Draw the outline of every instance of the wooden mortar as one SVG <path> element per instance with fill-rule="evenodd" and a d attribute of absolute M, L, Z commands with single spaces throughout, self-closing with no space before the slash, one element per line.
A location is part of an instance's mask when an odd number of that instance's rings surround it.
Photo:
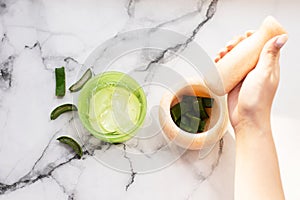
<path fill-rule="evenodd" d="M 204 83 L 200 80 L 196 81 L 194 80 L 190 80 L 187 85 L 184 85 L 177 90 L 176 94 L 169 92 L 165 93 L 160 103 L 159 118 L 160 124 L 165 135 L 168 139 L 180 146 L 187 149 L 194 150 L 212 147 L 216 142 L 222 138 L 227 128 L 228 120 L 227 109 L 227 105 L 225 97 L 220 97 L 210 93 Z M 189 95 L 206 97 L 210 97 L 214 98 L 214 104 L 213 108 L 209 112 L 210 119 L 207 122 L 204 132 L 195 134 L 187 132 L 179 128 L 174 122 L 171 116 L 170 112 L 170 108 L 174 105 L 180 101 L 183 95 Z"/>

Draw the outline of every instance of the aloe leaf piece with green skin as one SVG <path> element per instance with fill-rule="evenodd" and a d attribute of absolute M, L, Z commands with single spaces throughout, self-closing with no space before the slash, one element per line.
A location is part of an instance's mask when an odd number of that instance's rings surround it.
<path fill-rule="evenodd" d="M 181 116 L 181 121 L 180 126 L 181 128 L 181 124 L 189 125 L 189 120 L 187 116 L 186 115 L 182 115 L 184 116 Z"/>
<path fill-rule="evenodd" d="M 185 131 L 191 133 L 195 133 L 191 128 L 190 126 L 186 124 L 181 122 L 180 124 L 180 128 Z"/>
<path fill-rule="evenodd" d="M 200 113 L 200 118 L 201 120 L 205 120 L 205 119 L 209 118 L 209 117 L 203 105 L 202 98 L 199 98 L 194 101 L 193 102 L 194 113 L 198 116 L 199 116 Z"/>
<path fill-rule="evenodd" d="M 179 103 L 175 105 L 171 108 L 170 112 L 171 110 L 171 114 L 172 118 L 175 122 L 178 121 L 179 117 L 180 119 L 181 113 L 181 108 L 180 103 Z"/>
<path fill-rule="evenodd" d="M 198 99 L 196 98 L 198 97 L 194 96 L 183 95 L 182 97 L 182 101 L 181 102 L 191 103 L 192 102 Z"/>
<path fill-rule="evenodd" d="M 206 121 L 202 120 L 202 122 L 201 120 L 199 124 L 198 131 L 196 131 L 200 133 L 203 132 L 206 124 Z"/>
<path fill-rule="evenodd" d="M 61 97 L 63 97 L 65 94 L 65 68 L 63 67 L 59 68 L 55 68 L 55 72 L 56 86 L 56 96 Z"/>
<path fill-rule="evenodd" d="M 214 102 L 214 98 L 203 97 L 193 96 L 183 95 L 182 97 L 182 101 L 178 103 L 172 107 L 170 108 L 172 118 L 176 125 L 182 129 L 188 132 L 193 133 L 200 133 L 204 131 L 206 125 L 206 121 L 209 117 L 208 113 L 206 112 L 206 108 L 212 108 Z"/>
<path fill-rule="evenodd" d="M 175 122 L 178 121 L 182 114 L 183 115 L 187 113 L 192 110 L 192 105 L 185 102 L 181 102 L 179 103 L 178 103 L 171 108 L 171 114 L 172 118 Z"/>
<path fill-rule="evenodd" d="M 193 110 L 192 104 L 187 102 L 182 101 L 181 103 L 180 101 L 181 115 L 183 115 Z"/>
<path fill-rule="evenodd" d="M 175 123 L 179 128 L 180 126 L 181 120 L 181 116 L 178 120 L 177 118 L 177 122 L 176 120 Z"/>
<path fill-rule="evenodd" d="M 201 98 L 202 98 L 202 102 L 204 107 L 207 108 L 212 108 L 212 107 L 214 103 L 214 99 L 213 98 L 203 97 L 199 97 L 196 99 Z"/>
<path fill-rule="evenodd" d="M 93 74 L 91 70 L 92 69 L 88 69 L 82 76 L 78 81 L 71 86 L 70 86 L 69 90 L 72 92 L 76 92 L 80 90 L 85 84 L 88 80 L 92 78 Z"/>
<path fill-rule="evenodd" d="M 199 125 L 201 121 L 201 119 L 190 114 L 191 113 L 186 113 L 186 117 L 188 118 L 190 129 L 191 127 L 192 132 L 196 133 L 198 129 Z"/>
<path fill-rule="evenodd" d="M 64 104 L 62 105 L 61 105 L 57 107 L 52 111 L 50 115 L 50 119 L 53 120 L 60 116 L 63 113 L 71 111 L 77 111 L 77 107 L 73 104 Z"/>
<path fill-rule="evenodd" d="M 81 147 L 77 141 L 76 141 L 72 138 L 68 136 L 61 136 L 57 138 L 58 141 L 67 145 L 73 149 L 74 151 L 79 157 L 80 159 L 83 155 L 83 152 Z"/>

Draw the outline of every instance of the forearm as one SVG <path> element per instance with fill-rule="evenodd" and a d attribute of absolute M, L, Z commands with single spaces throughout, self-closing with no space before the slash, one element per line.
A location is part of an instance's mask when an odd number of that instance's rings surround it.
<path fill-rule="evenodd" d="M 250 125 L 244 125 L 236 130 L 236 162 L 235 185 L 235 200 L 251 200 L 255 199 L 260 200 L 283 200 L 284 198 L 279 169 L 277 155 L 270 127 L 265 128 L 265 130 L 262 130 Z"/>

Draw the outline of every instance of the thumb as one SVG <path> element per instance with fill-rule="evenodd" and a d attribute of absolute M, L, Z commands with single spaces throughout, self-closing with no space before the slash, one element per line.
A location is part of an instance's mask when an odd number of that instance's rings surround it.
<path fill-rule="evenodd" d="M 276 36 L 269 40 L 265 45 L 260 55 L 259 61 L 257 65 L 257 68 L 272 68 L 278 64 L 279 56 L 281 47 L 287 42 L 288 38 L 287 34 L 281 34 L 283 35 Z"/>

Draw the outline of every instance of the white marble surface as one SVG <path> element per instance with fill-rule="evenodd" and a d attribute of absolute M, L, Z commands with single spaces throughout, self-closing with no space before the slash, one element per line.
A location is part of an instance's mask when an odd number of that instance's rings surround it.
<path fill-rule="evenodd" d="M 206 50 L 211 57 L 233 36 L 242 33 L 246 30 L 257 28 L 264 17 L 270 14 L 278 18 L 288 30 L 290 38 L 282 53 L 281 83 L 274 103 L 273 116 L 273 124 L 274 138 L 276 142 L 284 187 L 287 199 L 300 199 L 299 185 L 300 175 L 299 147 L 300 137 L 297 131 L 297 125 L 300 121 L 300 108 L 296 105 L 300 98 L 300 86 L 297 82 L 299 71 L 297 67 L 297 45 L 300 41 L 298 37 L 300 29 L 297 23 L 300 5 L 299 1 L 268 0 L 242 1 L 232 0 L 214 1 L 217 5 L 217 11 L 210 10 L 210 14 L 215 14 L 203 27 L 198 26 L 207 18 L 206 13 L 211 1 L 207 0 L 166 0 L 162 1 L 154 0 L 86 0 L 38 0 L 0 0 L 0 121 L 0 199 L 109 199 L 190 199 L 229 200 L 233 199 L 234 157 L 234 138 L 230 133 L 226 134 L 222 142 L 218 143 L 209 156 L 202 160 L 197 159 L 197 152 L 187 152 L 178 159 L 169 160 L 164 168 L 147 173 L 142 172 L 139 161 L 132 157 L 132 152 L 157 152 L 165 142 L 159 134 L 148 143 L 138 143 L 134 140 L 118 145 L 111 145 L 97 141 L 88 135 L 84 135 L 85 144 L 89 151 L 85 151 L 83 159 L 77 159 L 73 153 L 55 140 L 57 136 L 64 134 L 79 138 L 73 125 L 76 118 L 69 113 L 61 116 L 58 120 L 50 121 L 49 114 L 54 107 L 65 102 L 72 102 L 73 96 L 69 93 L 62 99 L 57 99 L 54 94 L 54 68 L 63 65 L 67 68 L 67 85 L 73 84 L 78 72 L 88 55 L 101 43 L 125 31 L 148 27 L 161 27 L 179 32 L 196 41 Z M 124 172 L 112 169 L 102 163 L 107 157 L 115 159 Z M 152 154 L 149 159 L 154 162 L 159 159 L 172 158 L 169 151 L 160 151 L 160 154 Z M 149 56 L 144 60 L 151 62 L 153 58 Z"/>

